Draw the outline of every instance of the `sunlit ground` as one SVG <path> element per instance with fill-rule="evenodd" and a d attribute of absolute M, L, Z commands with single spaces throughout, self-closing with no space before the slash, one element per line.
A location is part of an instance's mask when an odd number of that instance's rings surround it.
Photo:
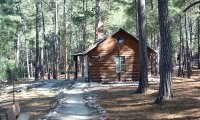
<path fill-rule="evenodd" d="M 174 98 L 170 99 L 165 102 L 163 106 L 159 106 L 154 104 L 153 103 L 156 97 L 158 90 L 158 84 L 152 85 L 150 85 L 150 87 L 147 93 L 142 95 L 134 93 L 137 88 L 137 86 L 116 87 L 108 89 L 101 90 L 99 91 L 95 91 L 99 96 L 98 103 L 99 103 L 104 107 L 105 107 L 108 113 L 108 119 L 116 119 L 120 120 L 131 119 L 156 119 L 154 120 L 163 119 L 180 119 L 184 120 L 189 119 L 200 119 L 200 70 L 195 70 L 193 71 L 193 75 L 191 79 L 183 78 L 173 77 L 174 85 L 173 83 L 174 89 Z"/>

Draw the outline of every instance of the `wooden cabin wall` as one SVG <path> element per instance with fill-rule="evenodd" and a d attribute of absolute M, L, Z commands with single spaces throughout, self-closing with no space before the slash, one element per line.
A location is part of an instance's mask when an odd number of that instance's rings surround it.
<path fill-rule="evenodd" d="M 100 82 L 102 81 L 106 82 L 107 81 L 118 81 L 118 74 L 116 73 L 116 69 L 115 56 L 125 56 L 125 60 L 126 70 L 124 73 L 120 73 L 120 79 L 121 81 L 128 80 L 138 80 L 139 74 L 139 46 L 138 41 L 134 40 L 130 40 L 133 38 L 126 35 L 123 35 L 123 33 L 121 33 L 120 36 L 122 36 L 126 39 L 125 40 L 124 44 L 120 45 L 114 40 L 119 36 L 120 35 L 113 36 L 114 37 L 110 37 L 106 38 L 109 40 L 106 40 L 93 50 L 91 52 L 90 51 L 88 56 L 89 58 L 89 77 L 90 81 Z"/>

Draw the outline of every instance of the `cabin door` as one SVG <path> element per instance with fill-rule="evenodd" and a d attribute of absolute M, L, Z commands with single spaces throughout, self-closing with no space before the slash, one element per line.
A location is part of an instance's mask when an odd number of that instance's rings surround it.
<path fill-rule="evenodd" d="M 88 55 L 85 55 L 84 58 L 84 77 L 88 78 Z"/>

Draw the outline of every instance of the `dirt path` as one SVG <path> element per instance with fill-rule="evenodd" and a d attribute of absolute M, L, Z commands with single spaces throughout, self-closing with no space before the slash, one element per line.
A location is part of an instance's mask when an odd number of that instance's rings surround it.
<path fill-rule="evenodd" d="M 25 83 L 17 85 L 16 86 L 17 89 L 21 88 L 20 89 L 18 92 L 15 92 L 15 101 L 18 101 L 20 105 L 21 109 L 21 112 L 25 112 L 31 115 L 31 120 L 37 120 L 42 117 L 49 112 L 54 102 L 54 97 L 56 93 L 55 91 L 51 90 L 52 86 L 58 83 L 57 81 L 39 81 L 37 82 Z M 0 113 L 2 117 L 2 120 L 5 120 L 5 115 L 4 115 L 6 111 L 13 103 L 12 91 L 11 93 L 10 91 L 12 90 L 12 86 L 11 86 L 4 88 L 4 91 L 1 91 L 2 95 L 0 97 Z"/>
<path fill-rule="evenodd" d="M 72 88 L 68 90 L 69 89 L 63 89 L 59 96 L 61 96 L 58 101 L 60 102 L 55 106 L 55 107 L 53 111 L 46 116 L 49 116 L 51 119 L 56 120 L 82 120 L 93 119 L 97 119 L 97 116 L 92 109 L 90 109 L 85 105 L 84 100 L 84 89 L 88 87 L 89 84 L 84 82 L 83 80 L 76 80 L 78 81 L 74 84 L 73 84 Z"/>

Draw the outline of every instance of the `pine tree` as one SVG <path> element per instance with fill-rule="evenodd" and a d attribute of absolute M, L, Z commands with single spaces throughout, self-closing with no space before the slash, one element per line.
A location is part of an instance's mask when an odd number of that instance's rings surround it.
<path fill-rule="evenodd" d="M 180 40 L 180 44 L 179 42 L 180 46 L 179 51 L 179 63 L 178 76 L 180 77 L 184 77 L 183 61 L 184 53 L 183 52 L 184 48 L 183 50 L 184 46 L 183 41 L 182 26 L 182 19 L 181 18 L 183 17 L 179 16 L 180 24 L 180 38 L 179 36 Z"/>
<path fill-rule="evenodd" d="M 148 82 L 148 78 L 147 61 L 147 46 L 146 42 L 147 44 L 146 35 L 146 15 L 145 4 L 145 0 L 138 0 L 138 20 L 139 24 L 138 22 L 139 28 L 139 44 L 140 60 L 140 70 L 139 85 L 136 92 L 139 93 L 145 93 L 147 89 L 149 86 Z"/>
<path fill-rule="evenodd" d="M 36 50 L 35 48 L 36 52 L 35 65 L 35 80 L 37 81 L 39 78 L 39 27 L 38 29 L 39 25 L 39 0 L 36 0 Z"/>
<path fill-rule="evenodd" d="M 172 43 L 170 33 L 168 15 L 168 0 L 158 0 L 158 6 L 160 30 L 160 35 L 161 39 L 160 44 L 161 49 L 160 50 L 160 81 L 159 92 L 155 101 L 156 104 L 161 104 L 163 103 L 163 99 L 169 98 L 173 96 L 172 83 L 172 47 Z"/>

